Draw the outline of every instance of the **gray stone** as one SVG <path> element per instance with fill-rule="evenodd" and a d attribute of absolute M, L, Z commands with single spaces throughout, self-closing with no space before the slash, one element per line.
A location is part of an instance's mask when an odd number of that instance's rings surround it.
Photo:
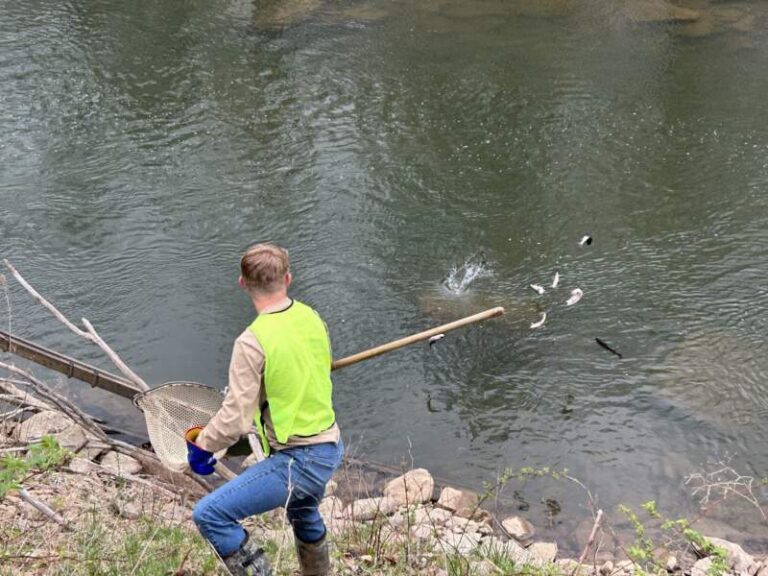
<path fill-rule="evenodd" d="M 599 572 L 601 576 L 608 576 L 613 573 L 614 569 L 614 563 L 610 560 L 608 560 L 600 567 Z"/>
<path fill-rule="evenodd" d="M 25 420 L 19 427 L 19 440 L 23 442 L 31 442 L 36 441 L 46 435 L 51 435 L 63 431 L 74 423 L 71 419 L 59 412 L 53 411 L 42 411 Z"/>
<path fill-rule="evenodd" d="M 581 576 L 590 576 L 593 572 L 591 567 L 583 564 L 579 566 L 578 560 L 565 558 L 567 559 L 557 559 L 554 564 L 559 568 L 558 574 Z"/>
<path fill-rule="evenodd" d="M 438 539 L 438 544 L 446 554 L 455 553 L 464 555 L 468 554 L 476 549 L 480 542 L 480 535 L 475 533 L 464 533 L 458 534 L 454 532 L 447 532 Z"/>
<path fill-rule="evenodd" d="M 725 550 L 727 554 L 727 562 L 730 568 L 735 572 L 739 574 L 743 572 L 748 572 L 749 568 L 756 563 L 754 558 L 743 550 L 743 548 L 739 545 L 719 538 L 707 537 L 708 542 Z"/>
<path fill-rule="evenodd" d="M 335 480 L 331 479 L 326 485 L 324 495 L 326 497 L 333 496 L 338 488 L 338 484 Z"/>
<path fill-rule="evenodd" d="M 427 502 L 431 499 L 434 486 L 434 481 L 430 473 L 425 469 L 414 469 L 399 477 L 394 479 L 387 483 L 384 489 L 384 496 L 392 499 L 399 505 L 407 505 Z"/>
<path fill-rule="evenodd" d="M 677 557 L 671 554 L 667 559 L 665 565 L 667 572 L 674 572 L 679 567 L 679 563 Z"/>
<path fill-rule="evenodd" d="M 441 507 L 455 513 L 456 515 L 468 518 L 474 514 L 478 506 L 478 497 L 476 493 L 465 490 L 460 490 L 450 487 L 444 487 L 441 492 L 437 504 Z"/>
<path fill-rule="evenodd" d="M 558 549 L 556 543 L 536 542 L 531 545 L 527 550 L 530 556 L 531 562 L 541 565 L 553 562 L 556 558 Z"/>
<path fill-rule="evenodd" d="M 125 502 L 127 503 L 117 504 L 118 514 L 125 519 L 133 520 L 137 519 L 141 516 L 142 512 L 140 507 L 136 504 L 132 502 Z"/>
<path fill-rule="evenodd" d="M 523 518 L 518 516 L 515 516 L 504 519 L 502 522 L 502 526 L 508 534 L 522 544 L 525 545 L 529 544 L 535 534 L 535 528 L 530 522 Z"/>
<path fill-rule="evenodd" d="M 100 470 L 100 467 L 89 460 L 85 458 L 75 457 L 69 463 L 68 468 L 73 472 L 79 474 L 89 474 L 97 472 Z"/>
<path fill-rule="evenodd" d="M 480 561 L 474 561 L 470 562 L 470 568 L 469 573 L 478 576 L 485 576 L 494 575 L 499 572 L 499 568 L 489 560 L 485 559 Z"/>
<path fill-rule="evenodd" d="M 514 540 L 504 541 L 496 537 L 491 536 L 482 540 L 480 547 L 484 556 L 495 555 L 500 555 L 517 564 L 523 564 L 529 562 L 529 554 L 523 547 Z"/>
<path fill-rule="evenodd" d="M 618 573 L 633 574 L 634 572 L 634 563 L 630 560 L 623 560 L 616 563 L 616 570 Z"/>
<path fill-rule="evenodd" d="M 435 528 L 431 525 L 422 523 L 411 526 L 410 531 L 411 536 L 419 540 L 426 540 L 432 538 L 435 532 Z"/>
<path fill-rule="evenodd" d="M 712 559 L 708 557 L 696 561 L 691 569 L 691 576 L 706 576 L 712 564 Z"/>
<path fill-rule="evenodd" d="M 109 451 L 102 459 L 101 466 L 110 470 L 119 475 L 129 475 L 139 473 L 142 469 L 141 464 L 135 459 L 129 456 L 113 451 Z"/>
<path fill-rule="evenodd" d="M 418 507 L 414 513 L 414 524 L 444 525 L 452 519 L 452 515 L 446 510 L 440 508 L 426 507 Z"/>
<path fill-rule="evenodd" d="M 759 568 L 756 574 L 756 576 L 768 576 L 768 565 L 767 563 L 763 563 L 762 567 Z"/>
<path fill-rule="evenodd" d="M 386 497 L 379 497 L 363 499 L 354 501 L 346 508 L 344 513 L 345 517 L 360 521 L 366 521 L 371 520 L 379 516 L 387 516 L 397 511 L 398 505 L 394 499 Z"/>

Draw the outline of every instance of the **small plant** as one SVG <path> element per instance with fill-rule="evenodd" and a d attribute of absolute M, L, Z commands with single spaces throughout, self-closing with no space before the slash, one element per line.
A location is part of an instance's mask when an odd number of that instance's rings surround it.
<path fill-rule="evenodd" d="M 725 550 L 715 546 L 690 526 L 690 522 L 686 519 L 671 519 L 663 517 L 657 508 L 655 501 L 649 501 L 640 505 L 652 521 L 660 521 L 659 529 L 665 540 L 664 544 L 658 544 L 648 535 L 648 531 L 638 515 L 628 506 L 620 505 L 619 509 L 627 518 L 635 531 L 635 540 L 625 551 L 630 559 L 646 572 L 660 574 L 666 572 L 664 558 L 671 553 L 691 551 L 698 555 L 708 556 L 711 560 L 711 565 L 708 571 L 708 576 L 723 576 L 728 570 L 726 559 L 727 555 Z"/>
<path fill-rule="evenodd" d="M 70 451 L 60 446 L 55 438 L 51 436 L 44 436 L 39 442 L 29 446 L 26 456 L 22 458 L 14 455 L 7 455 L 0 459 L 0 500 L 11 490 L 19 489 L 23 480 L 31 474 L 45 471 L 62 465 L 71 455 Z"/>

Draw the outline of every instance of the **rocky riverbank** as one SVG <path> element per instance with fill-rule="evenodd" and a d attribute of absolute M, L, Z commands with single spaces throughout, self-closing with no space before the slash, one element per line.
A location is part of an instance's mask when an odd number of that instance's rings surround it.
<path fill-rule="evenodd" d="M 148 471 L 139 460 L 103 447 L 67 415 L 43 409 L 22 422 L 6 419 L 3 423 L 0 448 L 3 458 L 0 510 L 0 574 L 108 574 L 115 573 L 195 575 L 223 573 L 191 522 L 192 505 L 205 491 L 193 482 L 182 486 Z M 334 567 L 337 574 L 427 574 L 438 576 L 513 574 L 620 576 L 648 572 L 696 576 L 736 575 L 743 576 L 768 576 L 768 559 L 751 554 L 736 543 L 680 532 L 680 542 L 667 539 L 663 546 L 644 546 L 642 540 L 610 558 L 598 553 L 607 526 L 596 520 L 579 557 L 560 555 L 556 542 L 539 540 L 535 526 L 521 516 L 498 518 L 484 508 L 482 495 L 450 487 L 437 488 L 429 471 L 417 468 L 385 482 L 379 494 L 350 499 L 348 470 L 341 470 L 329 487 L 321 508 L 334 542 Z M 291 532 L 281 509 L 246 522 L 254 537 L 263 542 L 274 561 L 277 574 L 294 574 L 296 569 Z"/>

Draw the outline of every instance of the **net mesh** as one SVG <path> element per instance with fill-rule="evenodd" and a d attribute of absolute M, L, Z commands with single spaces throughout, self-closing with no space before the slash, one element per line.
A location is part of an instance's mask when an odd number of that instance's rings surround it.
<path fill-rule="evenodd" d="M 134 404 L 144 413 L 150 440 L 159 459 L 168 467 L 174 470 L 183 471 L 187 466 L 187 449 L 184 434 L 190 427 L 205 426 L 211 418 L 221 407 L 224 397 L 221 391 L 201 384 L 189 382 L 171 382 L 138 395 L 134 399 Z"/>

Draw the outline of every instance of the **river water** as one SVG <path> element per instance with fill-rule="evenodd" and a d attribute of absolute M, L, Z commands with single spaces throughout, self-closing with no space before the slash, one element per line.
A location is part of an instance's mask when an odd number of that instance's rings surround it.
<path fill-rule="evenodd" d="M 507 467 L 568 468 L 609 510 L 655 498 L 666 513 L 696 516 L 699 506 L 684 478 L 727 464 L 744 476 L 768 477 L 768 283 L 768 3 L 691 1 L 700 19 L 692 24 L 646 23 L 629 6 L 598 0 L 529 2 L 492 0 L 223 2 L 215 0 L 103 2 L 0 0 L 0 255 L 11 259 L 35 286 L 73 318 L 88 317 L 137 372 L 153 383 L 186 379 L 224 387 L 231 343 L 253 314 L 236 282 L 239 253 L 252 241 L 273 240 L 290 248 L 297 297 L 314 305 L 328 321 L 337 357 L 498 304 L 507 307 L 506 317 L 450 334 L 435 346 L 413 346 L 334 374 L 338 418 L 351 450 L 373 460 L 426 467 L 445 480 L 479 490 Z M 503 508 L 522 507 L 543 533 L 567 538 L 591 523 L 584 491 L 572 482 L 540 479 L 510 484 L 500 495 Z M 107 367 L 98 351 L 69 334 L 12 284 L 12 327 L 18 334 Z M 732 500 L 707 510 L 702 527 L 741 535 L 765 550 L 768 530 L 755 507 Z M 67 386 L 83 405 L 123 428 L 141 432 L 142 420 L 129 404 L 72 382 Z M 576 286 L 585 293 L 578 305 L 564 306 Z M 596 337 L 618 350 L 622 359 L 597 345 Z M 542 297 L 528 287 L 531 282 L 548 287 Z M 768 501 L 766 488 L 755 484 L 754 495 Z M 594 237 L 591 246 L 577 244 L 585 233 Z M 546 310 L 544 327 L 530 329 Z"/>

